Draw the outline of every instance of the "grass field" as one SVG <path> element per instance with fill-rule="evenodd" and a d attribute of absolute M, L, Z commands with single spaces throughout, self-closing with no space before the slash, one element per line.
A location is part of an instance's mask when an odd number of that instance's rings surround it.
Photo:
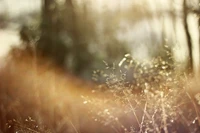
<path fill-rule="evenodd" d="M 50 61 L 36 59 L 26 55 L 18 57 L 8 57 L 5 64 L 2 60 L 0 75 L 0 120 L 0 131 L 10 133 L 14 132 L 23 133 L 107 133 L 164 133 L 200 133 L 200 86 L 198 78 L 193 78 L 185 74 L 179 74 L 175 72 L 161 70 L 159 67 L 154 69 L 153 73 L 159 71 L 157 76 L 154 75 L 154 81 L 150 80 L 152 75 L 141 76 L 141 74 L 136 78 L 138 83 L 127 84 L 124 77 L 124 73 L 120 74 L 112 68 L 108 68 L 109 72 L 106 76 L 106 83 L 98 86 L 93 83 L 89 83 L 62 71 L 53 66 Z"/>

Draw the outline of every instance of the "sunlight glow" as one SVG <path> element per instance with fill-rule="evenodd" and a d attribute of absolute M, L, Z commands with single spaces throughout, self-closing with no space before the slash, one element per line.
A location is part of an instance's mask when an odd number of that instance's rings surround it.
<path fill-rule="evenodd" d="M 16 0 L 18 1 L 14 0 L 4 0 L 0 3 L 4 6 L 6 14 L 7 13 L 9 13 L 10 16 L 16 16 L 20 15 L 24 13 L 29 13 L 31 12 L 40 10 L 41 0 Z"/>
<path fill-rule="evenodd" d="M 126 9 L 130 7 L 132 5 L 133 1 L 131 0 L 125 0 L 127 1 L 121 0 L 117 0 L 119 1 L 113 0 L 90 0 L 91 3 L 92 1 L 92 5 L 94 5 L 97 10 L 101 12 L 106 9 L 108 10 L 115 11 L 121 9 Z"/>
<path fill-rule="evenodd" d="M 14 45 L 18 45 L 20 41 L 20 39 L 17 32 L 12 31 L 8 30 L 0 30 L 0 48 L 1 46 L 0 51 L 0 57 L 7 55 L 9 50 L 10 50 L 11 46 Z"/>

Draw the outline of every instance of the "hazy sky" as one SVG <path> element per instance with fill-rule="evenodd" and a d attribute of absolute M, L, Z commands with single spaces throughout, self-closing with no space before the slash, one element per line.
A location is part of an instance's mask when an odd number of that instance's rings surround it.
<path fill-rule="evenodd" d="M 9 50 L 12 44 L 13 45 L 18 45 L 20 41 L 20 39 L 18 35 L 18 32 L 17 31 L 9 30 L 0 30 L 0 57 L 5 56 Z"/>
<path fill-rule="evenodd" d="M 119 37 L 122 37 L 120 39 L 128 41 L 131 45 L 131 43 L 136 43 L 139 45 L 143 44 L 147 42 L 147 43 L 153 38 L 149 38 L 149 37 L 151 33 L 155 34 L 155 36 L 159 36 L 161 27 L 161 20 L 155 20 L 157 21 L 149 20 L 145 20 L 145 19 L 135 25 L 130 25 L 124 24 L 125 27 L 126 25 L 126 33 L 124 33 L 120 31 L 117 33 Z M 142 8 L 148 8 L 152 10 L 152 12 L 156 12 L 156 10 L 163 9 L 167 9 L 171 8 L 169 4 L 170 0 L 85 0 L 91 2 L 93 8 L 99 11 L 101 11 L 106 8 L 110 10 L 115 10 L 119 8 L 124 9 L 128 8 L 133 4 L 141 7 Z M 0 0 L 0 13 L 8 13 L 11 17 L 20 15 L 21 14 L 25 12 L 27 13 L 30 12 L 40 10 L 41 6 L 41 1 L 43 0 Z M 185 44 L 184 33 L 182 25 L 182 20 L 180 20 L 177 24 L 177 41 L 175 42 L 177 51 L 176 54 L 177 58 L 184 60 L 183 58 L 186 58 L 184 54 L 185 54 L 186 50 Z M 7 41 L 10 40 L 16 40 L 14 41 L 15 43 L 18 39 L 13 35 L 18 35 L 14 32 L 8 32 L 4 34 L 0 33 L 0 44 L 1 42 L 5 42 L 3 44 L 7 43 L 11 43 L 13 41 Z M 190 17 L 189 21 L 193 40 L 196 44 L 198 44 L 198 35 L 196 30 L 196 26 L 194 17 Z M 164 18 L 166 28 L 167 30 L 167 34 L 173 36 L 175 36 L 171 34 L 172 32 L 172 25 L 168 18 L 166 18 L 165 20 Z M 182 6 L 182 0 L 173 0 L 173 5 L 174 5 L 176 9 L 180 10 Z M 16 38 L 14 39 L 8 39 L 6 42 L 6 35 L 7 35 L 10 34 L 11 38 Z M 194 50 L 198 49 L 197 45 L 194 45 Z M 82 3 L 84 0 L 75 0 L 79 2 Z M 146 56 L 146 53 L 140 57 Z M 195 55 L 197 59 L 198 54 L 195 54 Z M 146 47 L 142 47 L 143 50 Z M 60 1 L 65 1 L 63 0 L 57 0 Z"/>
<path fill-rule="evenodd" d="M 32 11 L 39 10 L 41 6 L 41 1 L 43 0 L 0 0 L 0 8 L 1 12 L 3 10 L 11 14 L 12 15 L 19 15 L 23 12 L 30 12 Z M 117 10 L 120 4 L 121 8 L 128 8 L 134 0 L 84 0 L 91 2 L 94 7 L 98 10 L 100 11 L 106 7 L 112 10 Z M 79 2 L 85 1 L 83 0 L 76 0 Z M 61 2 L 64 0 L 57 0 Z"/>
<path fill-rule="evenodd" d="M 0 0 L 0 9 L 1 13 L 3 11 L 7 13 L 9 13 L 9 15 L 13 16 L 20 15 L 21 13 L 28 12 L 26 13 L 39 10 L 41 6 L 40 7 L 41 3 L 41 0 Z"/>

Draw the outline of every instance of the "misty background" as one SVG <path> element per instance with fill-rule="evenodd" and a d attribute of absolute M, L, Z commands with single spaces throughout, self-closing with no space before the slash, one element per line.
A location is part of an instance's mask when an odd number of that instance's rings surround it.
<path fill-rule="evenodd" d="M 136 59 L 140 61 L 150 60 L 155 57 L 161 56 L 165 56 L 163 49 L 165 45 L 169 45 L 176 63 L 180 70 L 191 67 L 195 73 L 198 73 L 199 59 L 199 7 L 198 0 L 156 0 L 152 1 L 148 0 L 142 0 L 138 1 L 130 0 L 121 0 L 117 1 L 113 0 L 17 0 L 0 0 L 0 56 L 3 57 L 14 49 L 22 49 L 34 55 L 40 55 L 52 59 L 58 66 L 63 68 L 67 71 L 87 79 L 91 79 L 92 71 L 98 69 L 105 67 L 103 61 L 106 61 L 108 64 L 117 63 L 123 58 L 124 54 L 129 53 Z"/>

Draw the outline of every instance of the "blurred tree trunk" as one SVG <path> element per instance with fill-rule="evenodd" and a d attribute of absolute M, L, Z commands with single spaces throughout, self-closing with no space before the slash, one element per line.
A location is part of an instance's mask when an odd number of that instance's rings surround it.
<path fill-rule="evenodd" d="M 42 19 L 41 26 L 41 35 L 40 42 L 43 43 L 39 45 L 43 53 L 44 51 L 47 55 L 46 51 L 47 52 L 47 45 L 46 47 L 47 43 L 50 47 L 49 46 L 49 50 L 51 46 L 53 42 L 53 38 L 55 37 L 55 28 L 53 27 L 57 26 L 55 24 L 55 20 L 53 18 L 55 13 L 54 9 L 55 11 L 55 1 L 53 0 L 42 0 L 43 4 L 42 2 L 42 16 L 41 21 Z M 51 51 L 48 51 L 48 53 L 49 52 Z"/>
<path fill-rule="evenodd" d="M 176 15 L 177 11 L 175 7 L 174 2 L 175 1 L 171 0 L 170 5 L 172 9 L 171 8 L 172 12 L 171 10 L 170 14 L 172 18 L 173 28 L 174 35 L 174 39 L 178 39 L 177 38 L 177 33 L 176 29 L 177 17 L 177 13 Z M 177 41 L 178 40 L 176 40 L 176 41 Z"/>
<path fill-rule="evenodd" d="M 192 44 L 191 37 L 189 31 L 188 22 L 187 24 L 188 12 L 187 1 L 185 0 L 183 0 L 183 21 L 186 34 L 186 38 L 188 47 L 189 58 L 188 67 L 189 73 L 193 73 L 193 63 L 192 48 Z"/>
<path fill-rule="evenodd" d="M 79 33 L 77 27 L 77 21 L 74 5 L 72 0 L 65 0 L 65 11 L 66 15 L 64 22 L 66 23 L 66 27 L 65 27 L 67 32 L 72 40 L 72 43 L 70 49 L 70 53 L 69 57 L 71 61 L 72 59 L 71 65 L 70 63 L 69 69 L 74 73 L 79 73 L 79 59 L 78 54 L 79 56 L 79 51 L 80 47 L 79 46 L 79 42 L 80 38 L 79 37 Z"/>
<path fill-rule="evenodd" d="M 198 17 L 198 23 L 199 37 L 199 57 L 200 55 L 200 13 L 199 12 L 197 13 Z M 198 73 L 199 72 L 198 74 L 200 74 L 200 56 L 199 59 Z M 199 9 L 198 9 L 200 12 L 200 7 L 199 3 L 200 5 L 200 0 L 198 1 Z"/>
<path fill-rule="evenodd" d="M 76 6 L 73 0 L 65 0 L 66 13 L 65 22 L 67 24 L 66 29 L 67 33 L 68 33 L 72 40 L 72 45 L 70 49 L 71 58 L 72 62 L 72 66 L 70 66 L 73 73 L 78 74 L 78 75 L 82 73 L 86 67 L 88 67 L 91 62 L 90 61 L 92 60 L 92 56 L 90 55 L 88 43 L 86 38 L 89 31 L 86 31 L 89 29 L 86 27 L 87 21 L 88 23 L 87 14 L 87 0 L 85 4 L 84 2 L 83 10 L 83 14 L 78 14 L 77 9 L 74 7 Z M 83 19 L 80 19 L 81 18 Z"/>
<path fill-rule="evenodd" d="M 45 56 L 50 57 L 56 64 L 60 66 L 64 66 L 64 61 L 65 57 L 66 49 L 62 41 L 61 39 L 60 41 L 59 35 L 61 31 L 61 26 L 57 13 L 57 5 L 55 0 L 43 0 L 42 7 L 42 16 L 41 21 L 42 19 L 41 26 L 41 35 L 37 48 L 42 55 Z"/>

